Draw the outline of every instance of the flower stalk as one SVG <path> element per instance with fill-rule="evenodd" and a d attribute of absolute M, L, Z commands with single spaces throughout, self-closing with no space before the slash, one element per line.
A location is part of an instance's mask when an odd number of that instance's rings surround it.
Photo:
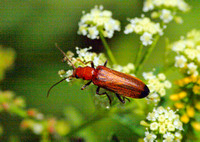
<path fill-rule="evenodd" d="M 136 69 L 135 74 L 136 72 L 136 75 L 140 72 L 143 67 L 144 64 L 149 57 L 153 50 L 154 50 L 156 43 L 157 43 L 160 36 L 159 34 L 157 35 L 156 35 L 154 40 L 152 44 L 148 50 L 146 52 L 143 57 L 140 61 L 137 68 Z"/>
<path fill-rule="evenodd" d="M 112 50 L 111 52 L 110 48 L 105 39 L 102 32 L 100 32 L 100 37 L 105 48 L 110 59 L 113 64 L 117 64 L 117 62 L 113 54 L 112 55 Z"/>
<path fill-rule="evenodd" d="M 138 68 L 139 64 L 140 63 L 136 63 L 139 62 L 139 58 L 140 59 L 142 54 L 143 44 L 141 44 L 139 48 L 139 50 L 137 54 L 136 55 L 136 59 L 135 63 L 137 66 Z"/>

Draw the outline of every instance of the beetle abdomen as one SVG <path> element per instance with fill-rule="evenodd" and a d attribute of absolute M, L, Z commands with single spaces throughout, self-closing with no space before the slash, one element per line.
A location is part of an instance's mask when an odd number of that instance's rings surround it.
<path fill-rule="evenodd" d="M 113 92 L 126 97 L 137 98 L 142 98 L 146 97 L 149 93 L 149 90 L 147 86 L 140 80 L 130 75 L 115 71 L 103 66 L 98 66 L 96 69 L 97 75 L 92 80 L 94 84 L 98 86 Z"/>
<path fill-rule="evenodd" d="M 145 85 L 142 92 L 141 93 L 140 98 L 144 98 L 144 97 L 148 96 L 148 95 L 150 92 L 149 88 Z"/>

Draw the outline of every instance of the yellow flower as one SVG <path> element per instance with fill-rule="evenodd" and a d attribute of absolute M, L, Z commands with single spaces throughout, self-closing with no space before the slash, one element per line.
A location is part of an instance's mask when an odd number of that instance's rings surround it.
<path fill-rule="evenodd" d="M 188 114 L 184 114 L 184 115 L 180 117 L 182 118 L 180 118 L 183 123 L 188 123 L 190 119 L 189 118 L 187 115 Z"/>
<path fill-rule="evenodd" d="M 183 84 L 187 84 L 191 82 L 191 79 L 188 77 L 184 78 L 182 81 L 185 83 Z"/>
<path fill-rule="evenodd" d="M 178 94 L 172 94 L 171 96 L 170 94 L 170 99 L 174 101 L 178 101 L 179 99 L 179 98 Z"/>
<path fill-rule="evenodd" d="M 187 95 L 188 94 L 184 91 L 183 91 L 178 94 L 178 95 L 180 99 L 185 98 Z"/>
<path fill-rule="evenodd" d="M 192 122 L 191 124 L 193 128 L 197 131 L 200 131 L 200 123 L 198 122 Z"/>
<path fill-rule="evenodd" d="M 181 87 L 185 85 L 183 81 L 182 80 L 179 80 L 175 81 L 175 83 L 176 84 Z"/>
<path fill-rule="evenodd" d="M 193 91 L 195 94 L 199 94 L 200 92 L 200 86 L 196 85 L 194 85 L 193 90 Z"/>
<path fill-rule="evenodd" d="M 173 105 L 178 109 L 180 109 L 184 108 L 184 103 L 180 103 L 178 102 Z"/>
<path fill-rule="evenodd" d="M 193 76 L 191 76 L 192 82 L 197 82 L 198 78 L 198 76 L 191 75 Z"/>
<path fill-rule="evenodd" d="M 186 111 L 188 116 L 190 117 L 194 117 L 195 113 L 195 111 L 193 107 L 189 106 L 188 105 Z"/>
<path fill-rule="evenodd" d="M 196 83 L 200 85 L 200 79 L 199 77 Z"/>
<path fill-rule="evenodd" d="M 196 102 L 198 103 L 195 103 L 195 108 L 199 110 L 200 110 L 200 102 Z"/>

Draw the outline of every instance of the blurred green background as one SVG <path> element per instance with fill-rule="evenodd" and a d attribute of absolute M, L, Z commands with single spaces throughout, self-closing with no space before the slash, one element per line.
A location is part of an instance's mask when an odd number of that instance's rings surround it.
<path fill-rule="evenodd" d="M 26 100 L 28 108 L 36 108 L 47 115 L 61 117 L 63 116 L 64 107 L 70 106 L 75 107 L 85 118 L 89 118 L 95 113 L 96 109 L 92 100 L 90 90 L 88 89 L 81 91 L 81 84 L 75 84 L 71 85 L 66 82 L 62 83 L 53 89 L 49 98 L 47 100 L 46 95 L 47 91 L 51 85 L 60 79 L 57 73 L 60 69 L 67 69 L 71 67 L 61 62 L 62 56 L 60 52 L 55 47 L 55 42 L 57 42 L 64 51 L 70 50 L 74 52 L 76 46 L 83 48 L 93 46 L 93 51 L 98 52 L 104 52 L 104 51 L 101 41 L 97 40 L 90 40 L 85 37 L 77 35 L 78 23 L 82 15 L 83 10 L 87 12 L 96 5 L 103 5 L 105 9 L 109 10 L 113 12 L 113 18 L 120 20 L 122 29 L 121 32 L 116 32 L 113 38 L 107 40 L 116 58 L 121 65 L 125 65 L 130 62 L 134 61 L 135 54 L 136 50 L 139 46 L 139 36 L 135 35 L 136 34 L 124 35 L 123 32 L 124 28 L 127 23 L 127 18 L 141 17 L 143 1 L 139 0 L 74 0 L 26 0 L 28 1 L 20 0 L 6 0 L 8 1 L 1 0 L 0 7 L 0 44 L 6 47 L 11 47 L 16 50 L 17 56 L 14 67 L 6 73 L 6 77 L 0 85 L 2 90 L 12 90 L 19 96 L 23 96 Z M 200 0 L 187 0 L 187 1 L 191 7 L 191 11 L 180 15 L 183 17 L 184 23 L 180 25 L 173 22 L 169 24 L 167 28 L 164 32 L 164 36 L 160 40 L 155 49 L 151 57 L 145 65 L 144 71 L 150 71 L 155 67 L 163 63 L 163 53 L 165 45 L 164 37 L 168 37 L 171 42 L 180 39 L 180 36 L 185 36 L 187 32 L 193 29 L 200 29 Z M 110 129 L 104 130 L 104 126 L 107 128 L 108 124 L 112 130 L 116 130 L 120 133 L 124 128 L 108 120 L 96 124 L 96 133 L 101 139 Z M 173 74 L 169 74 L 169 79 L 173 80 Z M 131 132 L 127 132 L 126 135 L 131 135 Z M 128 137 L 121 135 L 126 139 L 128 139 Z"/>

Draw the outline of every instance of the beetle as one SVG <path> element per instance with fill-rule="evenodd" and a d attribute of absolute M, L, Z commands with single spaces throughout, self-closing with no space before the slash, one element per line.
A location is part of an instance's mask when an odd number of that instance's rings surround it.
<path fill-rule="evenodd" d="M 50 87 L 48 91 L 47 96 L 48 98 L 51 89 L 56 85 L 69 78 L 69 79 L 74 78 L 86 80 L 90 80 L 80 89 L 83 90 L 92 83 L 97 86 L 98 86 L 96 90 L 96 94 L 101 95 L 106 95 L 108 98 L 111 105 L 111 99 L 107 93 L 106 92 L 100 93 L 100 88 L 103 88 L 111 92 L 115 93 L 117 98 L 123 103 L 125 103 L 125 99 L 129 100 L 130 101 L 127 97 L 134 98 L 143 98 L 147 96 L 150 92 L 148 87 L 139 79 L 133 76 L 123 73 L 113 70 L 107 67 L 106 68 L 107 61 L 105 62 L 103 66 L 97 66 L 95 69 L 93 61 L 90 61 L 85 63 L 80 60 L 79 61 L 86 65 L 86 64 L 91 63 L 91 68 L 90 66 L 80 67 L 76 68 L 63 51 L 56 45 L 56 47 L 61 51 L 64 56 L 64 61 L 69 61 L 73 68 L 73 73 L 71 76 L 64 78 Z"/>

